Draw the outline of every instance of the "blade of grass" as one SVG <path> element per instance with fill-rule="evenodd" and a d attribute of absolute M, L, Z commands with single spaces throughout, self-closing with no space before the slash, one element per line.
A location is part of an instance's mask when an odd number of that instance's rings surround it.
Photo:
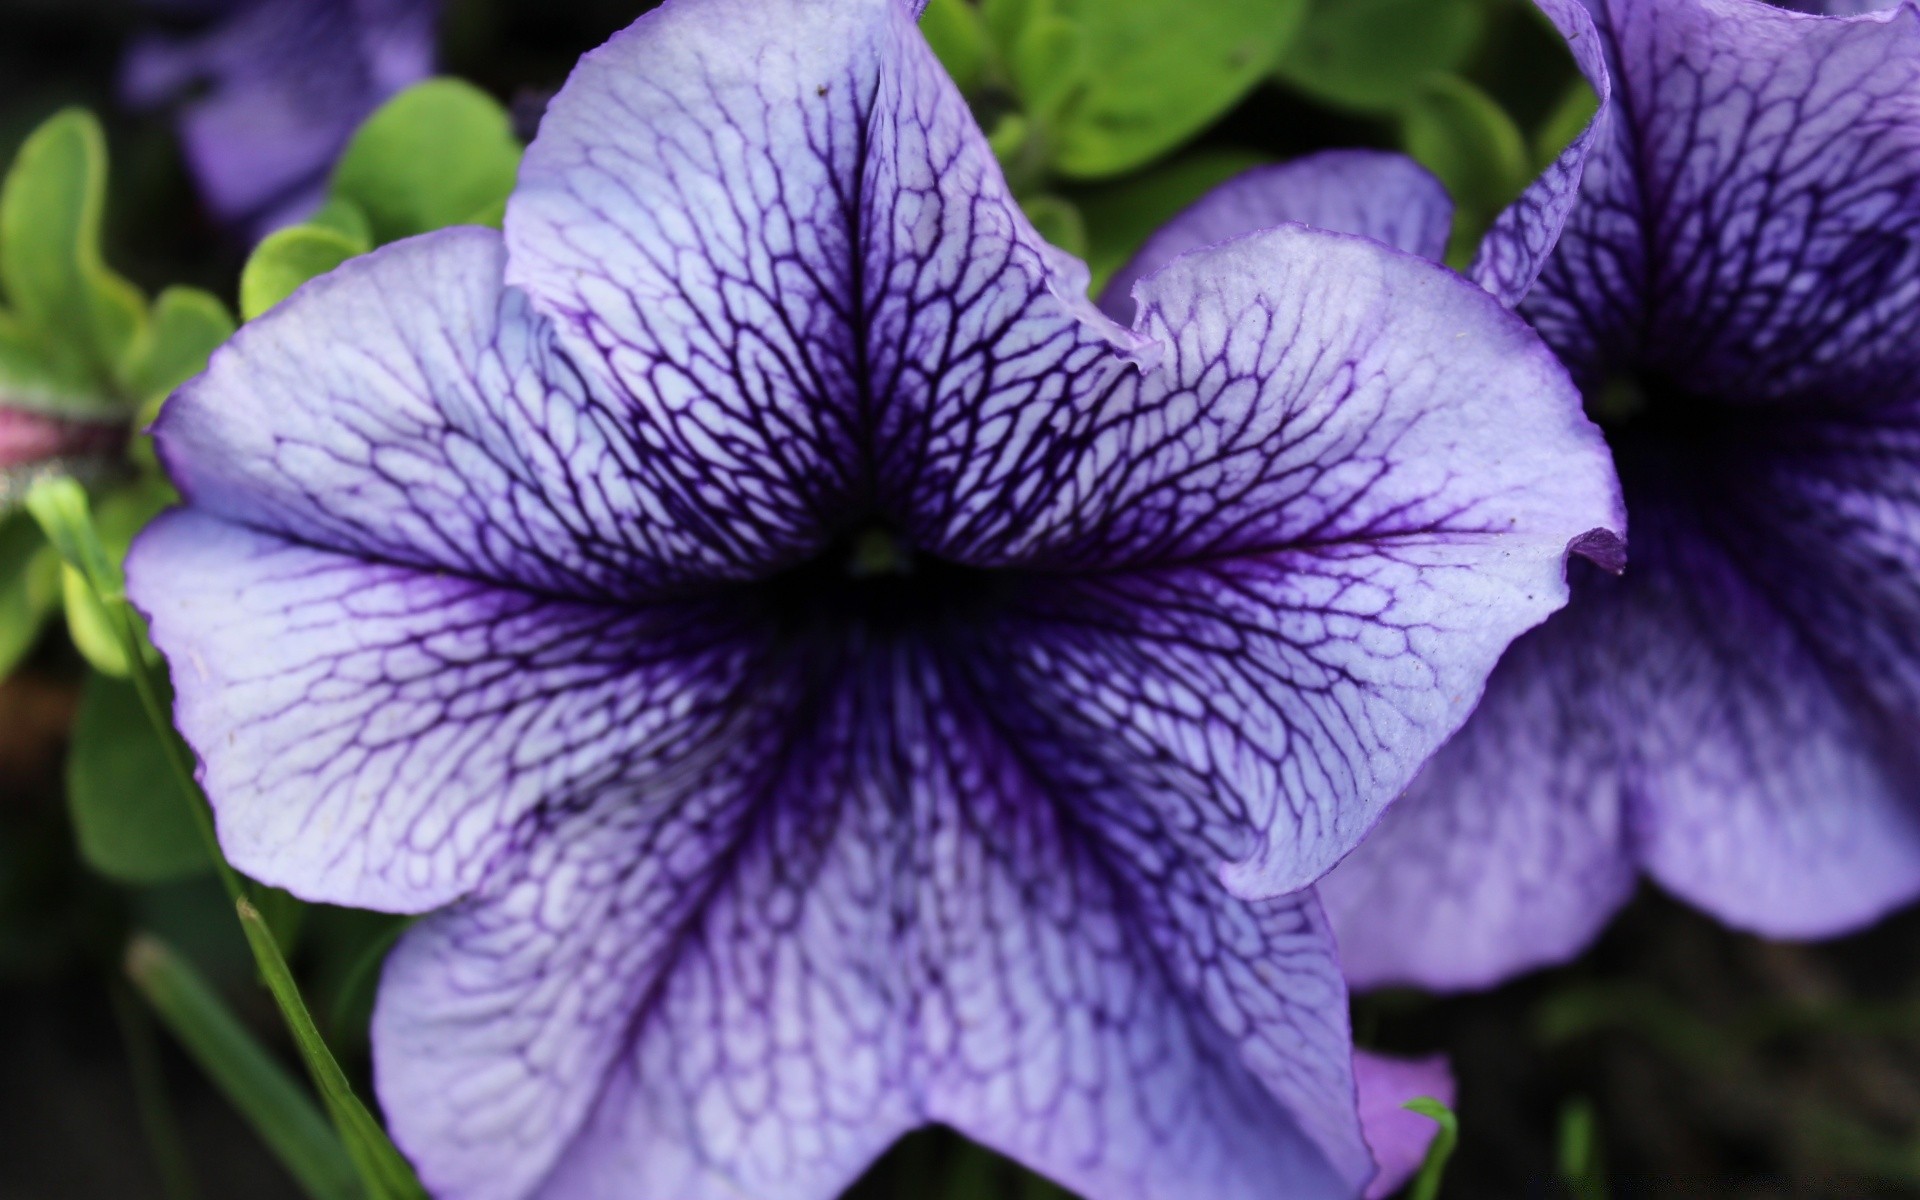
<path fill-rule="evenodd" d="M 1450 1108 L 1436 1099 L 1422 1096 L 1409 1101 L 1403 1107 L 1408 1110 L 1432 1118 L 1440 1127 L 1429 1147 L 1420 1169 L 1408 1193 L 1408 1200 L 1435 1200 L 1439 1193 L 1446 1169 L 1458 1141 L 1458 1123 L 1456 1115 Z"/>
<path fill-rule="evenodd" d="M 365 1189 L 340 1137 L 298 1083 L 258 1042 L 192 967 L 166 945 L 148 935 L 137 935 L 129 944 L 125 961 L 125 974 L 163 1022 L 313 1200 L 364 1200 Z"/>
<path fill-rule="evenodd" d="M 374 1200 L 426 1200 L 426 1194 L 403 1157 L 356 1094 L 316 1028 L 277 943 L 249 897 L 247 884 L 221 853 L 210 810 L 181 744 L 164 734 L 171 728 L 137 617 L 125 597 L 123 572 L 107 553 L 94 526 L 85 490 L 70 477 L 50 477 L 36 482 L 24 502 L 61 558 L 76 569 L 111 617 L 130 664 L 130 676 L 151 721 L 161 731 L 174 777 L 203 837 L 220 878 L 235 906 L 257 965 L 274 998 L 348 1150 Z"/>
<path fill-rule="evenodd" d="M 427 1200 L 411 1168 L 358 1097 L 319 1032 L 267 924 L 251 902 L 242 897 L 237 903 L 238 915 L 265 978 L 308 1065 L 320 1094 L 362 1175 L 374 1187 L 376 1196 Z"/>

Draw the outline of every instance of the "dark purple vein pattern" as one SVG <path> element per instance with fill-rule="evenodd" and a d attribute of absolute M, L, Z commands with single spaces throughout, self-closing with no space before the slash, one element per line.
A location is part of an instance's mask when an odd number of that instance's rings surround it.
<path fill-rule="evenodd" d="M 1357 1197 L 1375 1170 L 1358 1116 L 1343 986 L 1310 882 L 1343 856 L 1471 707 L 1501 650 L 1564 602 L 1567 547 L 1610 542 L 1621 521 L 1617 481 L 1564 373 L 1523 323 L 1470 283 L 1374 241 L 1291 226 L 1183 257 L 1139 285 L 1140 320 L 1124 329 L 1085 299 L 1085 268 L 1041 241 L 1015 205 L 962 101 L 894 0 L 674 0 L 586 59 L 549 111 L 500 235 L 461 229 L 404 242 L 347 265 L 248 326 L 163 414 L 158 441 L 190 505 L 155 524 L 130 556 L 130 587 L 176 671 L 178 710 L 235 864 L 306 897 L 430 915 L 391 958 L 374 1024 L 378 1085 L 398 1138 L 439 1197 L 831 1197 L 904 1130 L 943 1121 L 1093 1197 Z"/>
<path fill-rule="evenodd" d="M 1632 511 L 1633 555 L 1624 578 L 1577 578 L 1572 606 L 1518 643 L 1496 672 L 1480 711 L 1325 887 L 1351 980 L 1471 987 L 1577 951 L 1629 893 L 1638 870 L 1731 923 L 1780 936 L 1820 936 L 1849 930 L 1920 894 L 1920 296 L 1920 10 L 1906 4 L 1869 17 L 1800 16 L 1752 0 L 1592 0 L 1612 92 L 1565 232 L 1521 309 L 1570 367 L 1608 434 Z"/>

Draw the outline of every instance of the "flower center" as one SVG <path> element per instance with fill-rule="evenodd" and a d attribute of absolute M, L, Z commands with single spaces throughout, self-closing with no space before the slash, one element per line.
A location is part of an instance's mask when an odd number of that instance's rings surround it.
<path fill-rule="evenodd" d="M 891 529 L 877 523 L 860 525 L 827 545 L 817 556 L 766 579 L 761 586 L 775 619 L 792 632 L 813 635 L 855 630 L 883 634 L 936 633 L 987 615 L 1003 601 L 1018 575 L 1014 572 L 968 566 L 918 551 Z"/>
<path fill-rule="evenodd" d="M 1621 437 L 1639 438 L 1644 436 L 1666 441 L 1694 442 L 1709 436 L 1720 427 L 1727 407 L 1710 397 L 1704 396 L 1650 373 L 1627 373 L 1611 376 L 1586 396 L 1586 414 L 1604 429 L 1617 446 Z"/>

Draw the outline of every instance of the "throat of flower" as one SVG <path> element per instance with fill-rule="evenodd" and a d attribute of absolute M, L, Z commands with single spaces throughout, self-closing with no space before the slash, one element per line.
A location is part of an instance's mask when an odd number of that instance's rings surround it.
<path fill-rule="evenodd" d="M 846 561 L 846 569 L 849 576 L 855 579 L 869 579 L 886 576 L 910 574 L 913 566 L 911 554 L 895 535 L 883 529 L 871 528 L 860 533 L 851 540 Z"/>
<path fill-rule="evenodd" d="M 1650 407 L 1651 399 L 1648 388 L 1642 380 L 1631 375 L 1610 377 L 1588 402 L 1589 417 L 1604 427 L 1613 427 L 1627 424 L 1645 413 Z"/>

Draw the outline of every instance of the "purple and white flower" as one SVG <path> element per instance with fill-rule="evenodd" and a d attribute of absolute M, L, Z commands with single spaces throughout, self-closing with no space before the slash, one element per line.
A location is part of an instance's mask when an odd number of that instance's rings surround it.
<path fill-rule="evenodd" d="M 259 234 L 303 217 L 320 203 L 328 173 L 356 127 L 388 98 L 432 73 L 439 0 L 145 0 L 150 7 L 198 19 L 203 26 L 190 34 L 147 34 L 128 53 L 121 85 L 129 102 L 142 107 L 174 106 L 187 159 L 208 207 L 221 221 Z"/>
<path fill-rule="evenodd" d="M 1872 17 L 1800 16 L 1754 0 L 1592 0 L 1551 6 L 1602 94 L 1564 231 L 1520 309 L 1568 364 L 1610 437 L 1634 524 L 1632 561 L 1623 577 L 1577 576 L 1571 606 L 1516 644 L 1498 668 L 1477 714 L 1323 889 L 1353 982 L 1475 986 L 1576 953 L 1630 894 L 1641 872 L 1727 922 L 1777 936 L 1821 936 L 1847 931 L 1920 894 L 1920 8 L 1823 4 L 1831 12 L 1890 9 Z M 1505 228 L 1541 243 L 1555 232 L 1523 204 Z"/>
<path fill-rule="evenodd" d="M 831 1197 L 906 1129 L 938 1121 L 1105 1200 L 1357 1196 L 1375 1171 L 1358 1121 L 1344 988 L 1310 883 L 1347 852 L 1470 708 L 1504 646 L 1564 602 L 1568 545 L 1608 552 L 1622 513 L 1603 443 L 1550 351 L 1492 297 L 1439 267 L 1364 239 L 1286 227 L 1191 255 L 1139 283 L 1131 329 L 1085 299 L 1085 267 L 1040 240 L 1007 190 L 982 135 L 898 0 L 673 0 L 582 61 L 530 148 L 504 231 L 449 229 L 356 259 L 247 326 L 163 411 L 156 441 L 189 506 L 160 518 L 129 556 L 130 590 L 173 664 L 179 725 L 198 752 L 226 851 L 242 870 L 313 900 L 425 913 L 388 962 L 374 1024 L 378 1088 L 400 1143 L 440 1197 Z"/>

